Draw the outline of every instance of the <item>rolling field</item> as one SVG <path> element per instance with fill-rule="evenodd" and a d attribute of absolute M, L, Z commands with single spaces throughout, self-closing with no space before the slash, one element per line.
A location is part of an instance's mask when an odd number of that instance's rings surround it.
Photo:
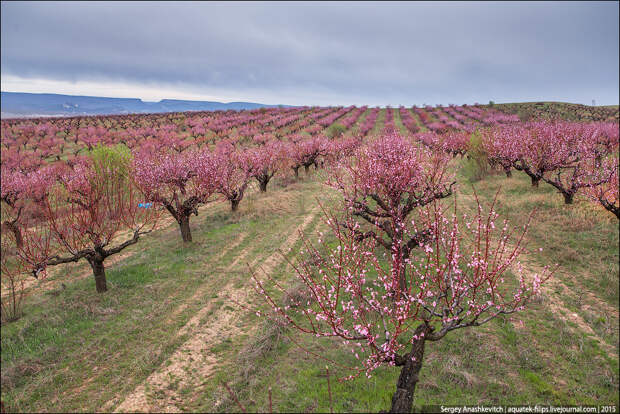
<path fill-rule="evenodd" d="M 270 400 L 275 412 L 375 412 L 389 408 L 400 369 L 388 365 L 349 381 L 340 381 L 350 372 L 301 350 L 297 345 L 343 365 L 356 365 L 356 358 L 336 340 L 305 335 L 261 317 L 242 305 L 267 312 L 265 300 L 254 292 L 251 273 L 268 274 L 288 289 L 290 296 L 303 295 L 291 264 L 301 261 L 302 235 L 315 242 L 319 231 L 329 233 L 319 204 L 331 212 L 340 209 L 343 195 L 324 184 L 328 169 L 312 167 L 294 174 L 276 175 L 264 194 L 252 180 L 237 211 L 231 212 L 227 202 L 213 202 L 200 207 L 191 222 L 193 242 L 181 244 L 177 223 L 165 214 L 154 231 L 106 261 L 108 292 L 95 294 L 91 269 L 85 261 L 52 267 L 46 279 L 29 281 L 21 319 L 1 325 L 2 400 L 7 410 L 48 412 L 89 411 L 116 412 L 239 411 L 239 403 L 249 412 L 269 412 Z M 531 210 L 537 209 L 525 240 L 529 249 L 519 258 L 526 274 L 538 273 L 546 264 L 560 266 L 524 312 L 500 316 L 479 328 L 451 331 L 443 340 L 428 344 L 414 400 L 416 410 L 432 404 L 489 404 L 618 405 L 619 375 L 619 225 L 615 216 L 578 193 L 573 204 L 566 204 L 555 188 L 543 182 L 535 189 L 526 174 L 516 170 L 509 179 L 500 171 L 490 170 L 479 179 L 471 179 L 467 157 L 454 157 L 447 167 L 458 183 L 454 194 L 441 202 L 450 205 L 456 197 L 460 211 L 476 211 L 474 190 L 483 205 L 489 205 L 499 189 L 496 211 L 513 224 L 523 226 Z M 459 112 L 427 107 L 408 111 L 420 132 L 440 130 L 450 122 L 459 123 Z M 350 116 L 346 135 L 358 134 L 374 109 L 349 110 L 317 127 L 319 134 Z M 384 129 L 387 112 L 382 108 L 363 138 L 370 141 Z M 285 136 L 317 110 L 309 110 L 273 134 Z M 405 134 L 413 131 L 403 123 L 406 113 L 392 112 L 395 128 Z M 43 161 L 72 156 L 70 143 L 62 154 L 46 153 Z M 480 114 L 464 108 L 472 125 Z M 225 139 L 200 132 L 205 141 Z M 238 138 L 238 142 L 247 143 L 253 133 Z M 339 109 L 329 109 L 321 116 L 328 116 Z M 310 122 L 296 130 L 313 128 Z"/>

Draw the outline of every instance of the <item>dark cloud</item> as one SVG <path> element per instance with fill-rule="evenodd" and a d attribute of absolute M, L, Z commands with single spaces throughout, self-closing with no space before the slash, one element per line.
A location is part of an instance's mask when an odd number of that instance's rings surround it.
<path fill-rule="evenodd" d="M 460 103 L 479 101 L 562 100 L 576 102 L 618 104 L 618 2 L 428 3 L 266 3 L 66 2 L 2 2 L 1 70 L 3 75 L 61 81 L 122 82 L 139 85 L 160 85 L 207 95 L 221 94 L 262 101 L 261 95 L 289 104 L 383 104 Z"/>

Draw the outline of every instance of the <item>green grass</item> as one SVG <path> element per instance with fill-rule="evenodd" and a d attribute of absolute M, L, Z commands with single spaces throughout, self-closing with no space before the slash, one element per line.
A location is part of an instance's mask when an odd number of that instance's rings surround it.
<path fill-rule="evenodd" d="M 385 121 L 386 109 L 384 108 L 385 109 L 380 109 L 377 115 L 377 117 L 375 121 L 375 124 L 368 134 L 370 136 L 374 136 L 374 135 L 379 133 L 384 129 L 385 125 Z"/>
<path fill-rule="evenodd" d="M 363 375 L 351 381 L 339 381 L 351 372 L 301 351 L 290 339 L 342 365 L 356 365 L 357 359 L 338 342 L 308 336 L 289 329 L 279 328 L 234 304 L 222 291 L 229 284 L 235 289 L 248 290 L 248 304 L 266 308 L 251 288 L 247 263 L 254 268 L 271 266 L 271 276 L 291 287 L 294 275 L 286 261 L 279 258 L 278 248 L 291 257 L 302 247 L 299 239 L 287 246 L 285 242 L 308 214 L 313 213 L 305 232 L 311 239 L 316 230 L 324 228 L 315 209 L 317 196 L 329 208 L 337 202 L 320 183 L 320 175 L 312 171 L 308 178 L 301 172 L 299 181 L 281 180 L 272 182 L 266 195 L 251 192 L 241 203 L 239 213 L 231 214 L 226 203 L 210 205 L 191 220 L 194 242 L 183 247 L 175 224 L 157 231 L 130 248 L 131 255 L 107 268 L 109 292 L 96 295 L 93 277 L 77 278 L 89 270 L 85 264 L 69 266 L 42 284 L 62 281 L 67 288 L 34 288 L 25 305 L 23 319 L 1 326 L 2 400 L 10 411 L 79 411 L 112 410 L 152 374 L 160 369 L 190 336 L 177 334 L 202 307 L 211 306 L 196 329 L 208 328 L 221 312 L 241 312 L 231 329 L 237 334 L 211 339 L 206 350 L 218 362 L 212 374 L 201 378 L 198 365 L 187 366 L 199 379 L 188 383 L 172 377 L 164 390 L 151 388 L 154 407 L 161 408 L 169 393 L 178 396 L 176 407 L 188 411 L 230 412 L 239 409 L 221 384 L 226 380 L 248 411 L 267 411 L 270 387 L 275 411 L 328 412 L 372 411 L 388 410 L 399 372 L 395 367 L 380 367 L 369 380 Z M 428 344 L 414 403 L 417 408 L 432 404 L 618 404 L 618 219 L 578 198 L 572 206 L 564 206 L 562 197 L 546 184 L 532 190 L 526 175 L 516 172 L 511 180 L 494 173 L 473 184 L 480 199 L 487 204 L 501 187 L 497 211 L 515 224 L 524 224 L 529 210 L 538 209 L 527 237 L 530 248 L 525 265 L 537 267 L 558 262 L 553 287 L 523 313 L 495 320 L 481 327 L 454 331 L 440 341 Z M 459 209 L 472 209 L 472 186 L 461 172 L 457 172 Z M 330 365 L 332 402 L 329 398 L 325 365 Z M 456 158 L 454 168 L 459 171 L 462 161 Z"/>
<path fill-rule="evenodd" d="M 427 132 L 428 130 L 424 125 L 421 120 L 419 116 L 413 109 L 414 108 L 408 108 L 412 116 L 416 122 L 416 123 L 420 129 L 420 132 Z"/>
<path fill-rule="evenodd" d="M 350 130 L 353 135 L 357 134 L 360 128 L 360 127 L 364 122 L 364 121 L 370 112 L 371 112 L 372 108 L 368 107 L 365 112 L 362 113 L 354 125 L 353 124 Z"/>

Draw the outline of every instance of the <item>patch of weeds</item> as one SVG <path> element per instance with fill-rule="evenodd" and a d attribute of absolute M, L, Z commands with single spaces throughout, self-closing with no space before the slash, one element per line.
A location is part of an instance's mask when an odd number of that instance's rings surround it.
<path fill-rule="evenodd" d="M 119 269 L 114 269 L 106 272 L 108 281 L 115 286 L 121 288 L 133 288 L 140 284 L 144 284 L 152 282 L 155 278 L 155 274 L 151 268 L 151 267 L 146 264 L 137 264 L 130 266 L 125 266 Z"/>
<path fill-rule="evenodd" d="M 210 352 L 217 354 L 223 351 L 229 350 L 232 346 L 232 342 L 231 338 L 226 338 L 221 342 L 215 345 L 210 348 Z"/>
<path fill-rule="evenodd" d="M 519 370 L 521 376 L 531 383 L 534 387 L 534 389 L 538 392 L 539 396 L 546 397 L 553 395 L 553 391 L 551 385 L 545 381 L 537 374 L 531 371 L 525 370 Z"/>

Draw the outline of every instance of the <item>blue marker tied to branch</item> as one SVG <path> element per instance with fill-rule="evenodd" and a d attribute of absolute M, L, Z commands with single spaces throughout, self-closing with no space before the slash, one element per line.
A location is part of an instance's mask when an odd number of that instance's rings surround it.
<path fill-rule="evenodd" d="M 150 203 L 139 203 L 138 206 L 139 208 L 143 208 L 147 209 L 151 207 L 152 205 L 152 203 L 148 202 Z"/>

